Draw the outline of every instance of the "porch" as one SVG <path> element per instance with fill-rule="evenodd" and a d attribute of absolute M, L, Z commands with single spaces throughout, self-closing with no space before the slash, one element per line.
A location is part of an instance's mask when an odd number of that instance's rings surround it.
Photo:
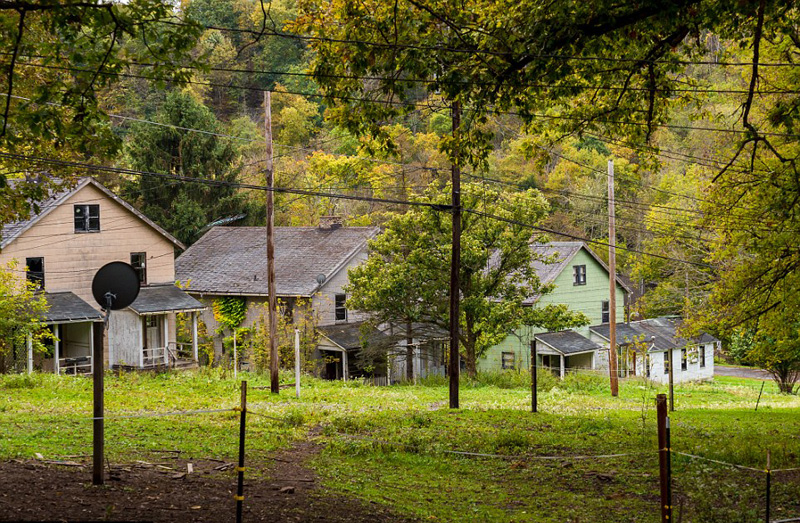
<path fill-rule="evenodd" d="M 567 331 L 553 332 L 538 334 L 534 337 L 537 347 L 537 366 L 547 368 L 557 376 L 563 378 L 567 373 L 582 370 L 593 370 L 597 367 L 596 357 L 601 346 L 574 331 L 568 330 Z"/>

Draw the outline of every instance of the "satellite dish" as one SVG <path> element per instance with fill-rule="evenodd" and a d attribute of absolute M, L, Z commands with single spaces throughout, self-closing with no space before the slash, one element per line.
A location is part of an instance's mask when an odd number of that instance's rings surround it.
<path fill-rule="evenodd" d="M 316 278 L 317 283 L 320 285 L 324 284 L 326 280 L 327 279 L 325 274 L 318 274 Z"/>
<path fill-rule="evenodd" d="M 132 266 L 126 263 L 117 261 L 108 263 L 99 269 L 92 280 L 92 294 L 99 305 L 105 310 L 118 310 L 127 307 L 133 303 L 139 294 L 140 284 L 138 276 Z"/>

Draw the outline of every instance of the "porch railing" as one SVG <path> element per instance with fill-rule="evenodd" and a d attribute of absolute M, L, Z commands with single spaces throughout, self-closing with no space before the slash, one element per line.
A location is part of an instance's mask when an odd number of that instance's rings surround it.
<path fill-rule="evenodd" d="M 59 358 L 59 373 L 65 375 L 87 374 L 92 372 L 92 356 L 82 356 L 80 357 L 73 357 Z"/>

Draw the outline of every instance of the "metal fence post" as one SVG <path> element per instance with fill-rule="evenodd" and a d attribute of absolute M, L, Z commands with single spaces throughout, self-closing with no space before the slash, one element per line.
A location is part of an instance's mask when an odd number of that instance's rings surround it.
<path fill-rule="evenodd" d="M 242 523 L 243 502 L 244 498 L 243 491 L 244 473 L 245 469 L 244 464 L 244 460 L 246 417 L 246 403 L 247 381 L 242 381 L 241 388 L 240 426 L 239 441 L 239 458 L 238 465 L 235 470 L 237 471 L 238 475 L 237 493 L 235 497 L 236 503 L 236 523 Z"/>

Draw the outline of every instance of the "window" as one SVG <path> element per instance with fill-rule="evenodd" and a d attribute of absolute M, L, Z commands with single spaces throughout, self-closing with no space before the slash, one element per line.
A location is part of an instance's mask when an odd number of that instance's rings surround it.
<path fill-rule="evenodd" d="M 586 265 L 577 265 L 573 267 L 574 285 L 586 285 Z"/>
<path fill-rule="evenodd" d="M 685 349 L 681 349 L 681 370 L 684 371 L 688 370 L 688 358 L 687 349 L 683 348 Z"/>
<path fill-rule="evenodd" d="M 515 352 L 502 352 L 502 369 L 515 369 Z"/>
<path fill-rule="evenodd" d="M 99 232 L 100 230 L 99 204 L 81 204 L 74 206 L 74 226 L 75 232 Z"/>
<path fill-rule="evenodd" d="M 146 285 L 147 281 L 146 274 L 146 252 L 139 252 L 135 253 L 130 253 L 130 263 L 136 272 L 139 279 L 140 285 Z"/>
<path fill-rule="evenodd" d="M 603 300 L 601 303 L 601 323 L 610 323 L 610 309 L 609 300 Z"/>
<path fill-rule="evenodd" d="M 27 280 L 35 285 L 37 290 L 44 289 L 44 257 L 34 257 L 32 258 L 26 258 L 26 276 Z"/>
<path fill-rule="evenodd" d="M 346 294 L 335 294 L 335 321 L 347 321 Z"/>
<path fill-rule="evenodd" d="M 699 348 L 699 364 L 700 368 L 704 368 L 706 365 L 706 347 L 701 345 Z"/>
<path fill-rule="evenodd" d="M 664 374 L 669 374 L 670 364 L 670 355 L 669 351 L 665 351 L 663 354 L 664 360 Z"/>

